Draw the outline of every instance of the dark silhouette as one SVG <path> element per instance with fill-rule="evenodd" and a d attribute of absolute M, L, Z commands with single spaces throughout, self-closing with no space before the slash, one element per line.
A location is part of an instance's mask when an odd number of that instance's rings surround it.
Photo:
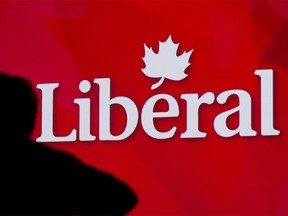
<path fill-rule="evenodd" d="M 62 152 L 53 150 L 38 143 L 28 140 L 33 129 L 35 116 L 37 105 L 36 97 L 29 83 L 24 79 L 3 74 L 0 74 L 0 138 L 1 142 L 0 151 L 0 214 L 3 215 L 111 215 L 123 215 L 129 211 L 136 203 L 137 199 L 134 193 L 129 189 L 127 185 L 109 175 L 86 166 L 72 156 Z"/>

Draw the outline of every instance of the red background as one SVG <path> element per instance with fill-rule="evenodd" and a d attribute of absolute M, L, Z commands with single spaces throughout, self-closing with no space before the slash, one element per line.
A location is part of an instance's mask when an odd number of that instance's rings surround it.
<path fill-rule="evenodd" d="M 55 135 L 68 135 L 73 128 L 78 128 L 78 106 L 72 102 L 75 98 L 90 97 L 92 102 L 92 133 L 98 137 L 95 142 L 47 143 L 50 147 L 71 153 L 86 164 L 110 173 L 129 184 L 139 197 L 139 204 L 129 215 L 245 215 L 250 214 L 265 215 L 288 215 L 288 169 L 287 116 L 288 104 L 287 100 L 288 62 L 288 1 L 130 1 L 0 1 L 0 69 L 11 74 L 20 75 L 30 80 L 33 84 L 57 82 L 61 84 L 55 93 Z M 148 137 L 139 123 L 133 135 L 123 141 L 113 142 L 102 142 L 98 140 L 99 121 L 98 104 L 99 87 L 95 84 L 88 94 L 81 94 L 78 89 L 79 82 L 84 79 L 91 81 L 95 78 L 111 77 L 112 97 L 123 96 L 131 98 L 141 110 L 145 102 L 155 94 L 166 93 L 175 97 L 179 104 L 180 114 L 178 118 L 155 121 L 158 129 L 163 131 L 177 125 L 177 131 L 173 138 L 166 140 L 158 140 Z M 216 115 L 238 105 L 237 97 L 231 97 L 225 105 L 214 104 L 201 107 L 200 115 L 200 129 L 208 134 L 205 139 L 180 139 L 180 134 L 186 130 L 186 104 L 179 96 L 184 93 L 204 93 L 210 91 L 216 95 L 229 89 L 242 89 L 250 93 L 252 100 L 252 128 L 257 131 L 257 137 L 241 137 L 237 135 L 231 138 L 223 138 L 217 135 L 213 127 L 213 121 Z M 165 41 L 170 34 L 175 42 L 180 43 L 179 54 L 194 49 L 190 59 L 191 65 L 186 71 L 188 77 L 180 82 L 165 80 L 162 86 L 152 91 L 150 87 L 159 80 L 146 77 L 140 69 L 146 67 L 142 59 L 144 55 L 144 43 L 157 51 L 159 41 Z M 281 131 L 280 136 L 262 137 L 260 131 L 260 78 L 253 73 L 257 69 L 270 69 L 274 69 L 274 108 L 275 128 Z M 115 106 L 112 111 L 113 119 L 111 123 L 113 133 L 120 134 L 125 125 L 126 117 L 121 107 Z M 238 116 L 234 115 L 229 120 L 229 126 L 234 129 L 238 124 Z M 40 135 L 40 106 L 34 138 Z M 159 104 L 158 110 L 167 110 L 167 104 Z M 41 103 L 41 92 L 36 89 L 38 96 Z"/>

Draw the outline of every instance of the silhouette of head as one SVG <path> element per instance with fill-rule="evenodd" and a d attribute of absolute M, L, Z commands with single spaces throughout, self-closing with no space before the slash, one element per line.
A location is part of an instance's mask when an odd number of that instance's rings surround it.
<path fill-rule="evenodd" d="M 18 139 L 28 138 L 33 130 L 37 107 L 37 101 L 36 96 L 29 82 L 23 78 L 12 76 L 2 73 L 0 73 L 0 132 L 1 138 Z"/>

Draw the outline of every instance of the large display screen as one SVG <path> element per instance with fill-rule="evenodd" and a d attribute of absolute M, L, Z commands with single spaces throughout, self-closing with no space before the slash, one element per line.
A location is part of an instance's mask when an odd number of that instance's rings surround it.
<path fill-rule="evenodd" d="M 0 1 L 0 70 L 8 74 L 22 77 L 30 81 L 37 95 L 38 103 L 37 118 L 32 138 L 41 145 L 71 154 L 85 164 L 108 173 L 126 183 L 138 196 L 138 203 L 128 214 L 135 215 L 288 215 L 288 95 L 288 2 L 271 0 L 229 1 L 147 1 L 121 0 L 109 1 L 78 1 Z"/>

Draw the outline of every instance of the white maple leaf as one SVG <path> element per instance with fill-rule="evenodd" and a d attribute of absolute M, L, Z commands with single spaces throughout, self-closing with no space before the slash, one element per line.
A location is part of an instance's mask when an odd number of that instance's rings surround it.
<path fill-rule="evenodd" d="M 161 79 L 150 88 L 153 90 L 160 86 L 163 82 L 165 78 L 172 80 L 177 81 L 184 79 L 188 75 L 184 73 L 186 69 L 190 64 L 189 59 L 192 53 L 193 49 L 189 52 L 185 52 L 181 55 L 177 56 L 177 52 L 179 44 L 173 43 L 171 34 L 165 42 L 159 41 L 159 49 L 158 53 L 154 53 L 153 48 L 148 48 L 145 43 L 144 46 L 145 56 L 142 58 L 146 66 L 142 71 L 146 76 L 153 78 L 159 78 Z"/>

